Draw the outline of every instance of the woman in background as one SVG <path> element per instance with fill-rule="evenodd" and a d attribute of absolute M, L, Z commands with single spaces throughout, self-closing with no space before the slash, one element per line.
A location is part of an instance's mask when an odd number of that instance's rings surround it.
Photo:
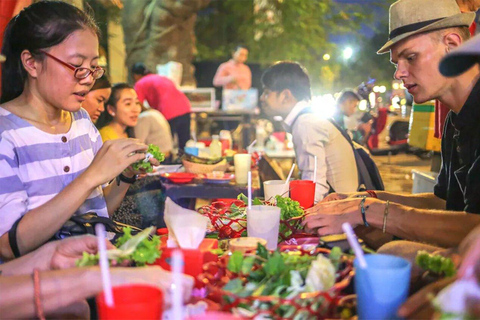
<path fill-rule="evenodd" d="M 99 129 L 103 142 L 123 138 L 130 138 L 134 137 L 133 127 L 137 124 L 138 118 L 141 111 L 141 105 L 134 89 L 126 83 L 121 83 L 113 85 L 111 94 L 106 104 L 107 105 L 106 112 L 102 113 L 96 124 Z"/>
<path fill-rule="evenodd" d="M 160 151 L 165 154 L 165 159 L 164 163 L 170 161 L 173 148 L 173 139 L 170 126 L 165 117 L 157 110 L 144 106 L 138 120 L 137 124 L 134 129 L 135 137 L 145 144 L 153 144 L 159 147 Z"/>
<path fill-rule="evenodd" d="M 105 105 L 110 96 L 111 92 L 111 85 L 105 73 L 101 78 L 97 79 L 91 90 L 89 92 L 85 97 L 85 101 L 82 103 L 82 107 L 87 111 L 93 123 L 96 123 L 99 117 L 105 110 Z"/>

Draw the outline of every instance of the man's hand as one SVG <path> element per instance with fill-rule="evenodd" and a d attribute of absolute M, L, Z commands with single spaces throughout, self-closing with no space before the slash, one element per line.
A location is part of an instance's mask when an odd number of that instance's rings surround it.
<path fill-rule="evenodd" d="M 406 303 L 401 306 L 398 311 L 398 315 L 402 318 L 421 319 L 432 318 L 434 310 L 431 303 L 431 298 L 436 296 L 440 291 L 450 284 L 456 280 L 455 276 L 450 278 L 446 278 L 439 281 L 433 283 L 425 287 L 409 298 Z"/>
<path fill-rule="evenodd" d="M 467 236 L 461 243 L 459 248 L 460 254 L 463 258 L 458 274 L 459 278 L 472 279 L 476 278 L 480 284 L 480 227 L 477 227 L 471 232 Z"/>
<path fill-rule="evenodd" d="M 347 198 L 343 200 L 317 203 L 313 208 L 306 210 L 307 215 L 306 216 L 303 223 L 307 232 L 313 232 L 321 236 L 343 233 L 342 226 L 343 222 L 349 222 L 354 227 L 362 223 L 362 218 L 360 208 L 361 198 Z M 380 200 L 373 198 L 367 198 L 364 204 L 365 209 L 368 210 L 368 207 L 377 202 L 381 202 Z"/>
<path fill-rule="evenodd" d="M 75 262 L 82 257 L 84 251 L 90 254 L 96 254 L 98 250 L 97 242 L 97 238 L 92 235 L 85 235 L 81 236 L 73 237 L 58 241 L 54 242 L 57 244 L 50 259 L 50 269 L 63 269 L 75 267 Z M 107 249 L 111 249 L 115 248 L 107 239 L 106 242 Z M 44 257 L 47 259 L 49 257 Z"/>

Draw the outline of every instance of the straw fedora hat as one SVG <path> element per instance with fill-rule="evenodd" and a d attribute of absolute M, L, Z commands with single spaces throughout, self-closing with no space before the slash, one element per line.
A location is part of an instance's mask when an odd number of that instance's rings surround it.
<path fill-rule="evenodd" d="M 413 35 L 426 32 L 452 27 L 464 26 L 469 27 L 475 19 L 475 13 L 462 13 L 455 0 L 399 0 L 390 6 L 389 15 L 389 41 L 376 53 L 381 54 L 388 52 L 393 45 L 402 40 Z"/>
<path fill-rule="evenodd" d="M 466 42 L 457 48 L 453 50 L 443 58 L 441 62 L 439 67 L 440 71 L 444 76 L 453 77 L 461 74 L 471 68 L 476 63 L 480 62 L 480 35 L 477 35 Z"/>

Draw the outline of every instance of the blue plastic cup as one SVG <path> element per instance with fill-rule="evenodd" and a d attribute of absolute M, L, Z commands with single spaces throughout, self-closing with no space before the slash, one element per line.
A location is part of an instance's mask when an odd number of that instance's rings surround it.
<path fill-rule="evenodd" d="M 395 256 L 379 254 L 366 255 L 367 269 L 361 269 L 358 263 L 358 259 L 355 259 L 354 264 L 356 274 L 355 277 L 355 288 L 357 295 L 357 306 L 359 319 L 397 319 L 397 310 L 406 300 L 408 294 L 411 270 L 411 265 L 407 260 Z"/>

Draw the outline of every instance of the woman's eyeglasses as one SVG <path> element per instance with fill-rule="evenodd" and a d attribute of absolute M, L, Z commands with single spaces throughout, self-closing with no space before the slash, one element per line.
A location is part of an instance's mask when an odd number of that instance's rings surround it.
<path fill-rule="evenodd" d="M 97 67 L 93 70 L 88 68 L 82 67 L 76 67 L 59 59 L 43 50 L 38 50 L 42 53 L 70 69 L 74 71 L 74 77 L 81 80 L 86 78 L 91 75 L 92 75 L 94 80 L 96 80 L 100 78 L 104 75 L 105 71 L 102 67 Z"/>

